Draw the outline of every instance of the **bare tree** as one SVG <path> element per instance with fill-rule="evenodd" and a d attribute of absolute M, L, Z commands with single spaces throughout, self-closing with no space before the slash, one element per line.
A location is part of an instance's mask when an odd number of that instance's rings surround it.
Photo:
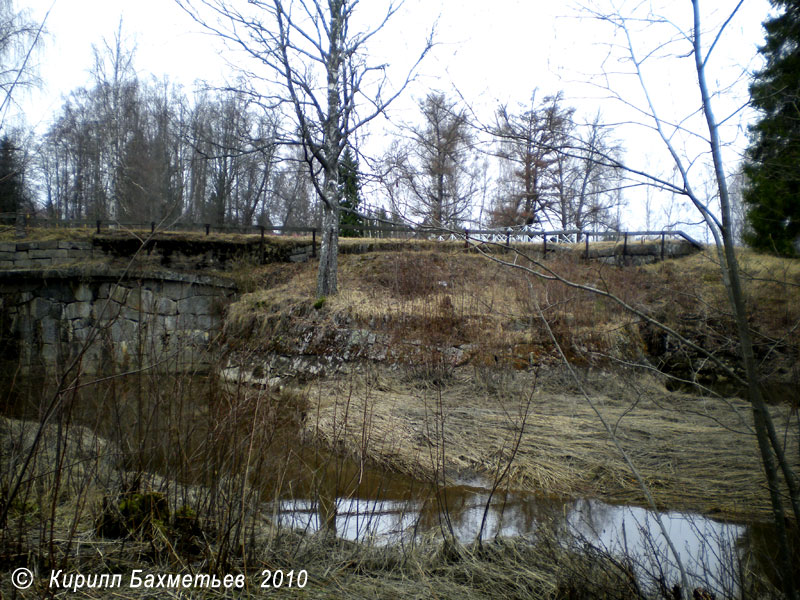
<path fill-rule="evenodd" d="M 559 152 L 564 150 L 572 127 L 573 108 L 564 108 L 561 94 L 545 97 L 538 106 L 533 96 L 530 107 L 514 115 L 505 106 L 498 109 L 497 122 L 492 131 L 500 146 L 498 154 L 502 162 L 504 174 L 492 219 L 492 225 L 502 226 L 544 223 L 551 217 L 548 213 L 553 207 L 556 175 L 564 164 L 559 165 Z"/>
<path fill-rule="evenodd" d="M 719 260 L 721 280 L 725 287 L 737 332 L 741 364 L 753 413 L 757 440 L 766 476 L 778 541 L 782 585 L 787 598 L 797 598 L 787 530 L 785 504 L 788 499 L 796 523 L 800 521 L 800 480 L 788 460 L 764 400 L 758 364 L 755 357 L 753 339 L 748 319 L 748 311 L 735 250 L 735 226 L 724 161 L 721 128 L 714 111 L 714 102 L 718 92 L 710 89 L 707 73 L 714 52 L 743 3 L 735 2 L 713 30 L 709 42 L 704 41 L 708 30 L 702 20 L 700 0 L 692 0 L 690 13 L 682 15 L 688 26 L 683 28 L 667 14 L 657 14 L 652 4 L 639 4 L 627 13 L 613 1 L 605 11 L 594 5 L 585 9 L 597 19 L 610 25 L 622 41 L 623 61 L 631 69 L 627 72 L 638 82 L 645 103 L 637 109 L 648 119 L 647 126 L 656 131 L 672 159 L 679 176 L 675 182 L 665 181 L 640 169 L 628 168 L 629 173 L 687 199 L 696 210 L 711 234 Z M 713 169 L 716 191 L 711 200 L 697 191 L 692 170 L 698 162 L 697 157 L 683 153 L 678 140 L 688 128 L 688 120 L 683 118 L 666 118 L 653 100 L 651 81 L 646 70 L 650 62 L 671 52 L 670 58 L 691 60 L 699 103 L 694 109 L 702 118 L 702 127 L 690 132 L 702 141 L 709 162 Z M 609 87 L 609 91 L 628 105 L 632 104 Z M 637 43 L 637 33 L 646 40 L 644 49 Z"/>
<path fill-rule="evenodd" d="M 499 143 L 498 156 L 501 162 L 501 175 L 498 195 L 492 216 L 492 224 L 498 226 L 528 225 L 548 223 L 562 229 L 609 229 L 615 224 L 614 211 L 620 201 L 621 172 L 617 166 L 621 152 L 620 144 L 612 136 L 612 128 L 603 124 L 599 111 L 590 123 L 583 125 L 576 122 L 574 109 L 564 106 L 561 93 L 545 97 L 538 106 L 534 99 L 530 108 L 517 114 L 510 114 L 505 106 L 498 111 L 497 124 L 489 131 Z"/>
<path fill-rule="evenodd" d="M 4 123 L 7 112 L 13 101 L 13 95 L 16 89 L 32 85 L 35 81 L 34 70 L 31 59 L 41 40 L 45 24 L 50 11 L 48 11 L 40 24 L 30 20 L 24 10 L 17 11 L 12 0 L 0 0 L 0 95 L 2 99 L 0 103 L 0 128 Z"/>
<path fill-rule="evenodd" d="M 337 289 L 340 186 L 338 182 L 340 156 L 354 133 L 383 113 L 390 103 L 405 89 L 416 66 L 433 44 L 429 36 L 417 61 L 399 85 L 391 87 L 386 65 L 370 64 L 367 47 L 398 11 L 400 5 L 389 2 L 381 18 L 373 26 L 356 31 L 353 16 L 359 5 L 359 0 L 252 0 L 246 3 L 227 0 L 176 0 L 194 19 L 238 49 L 255 62 L 258 72 L 248 72 L 251 80 L 267 84 L 268 89 L 253 92 L 265 105 L 287 109 L 294 121 L 294 128 L 286 138 L 299 131 L 306 161 L 322 206 L 322 229 L 317 289 L 317 296 L 336 294 Z M 201 6 L 215 15 L 206 18 Z"/>
<path fill-rule="evenodd" d="M 407 142 L 394 144 L 386 158 L 390 197 L 400 213 L 421 217 L 423 225 L 435 228 L 458 228 L 467 216 L 473 199 L 479 191 L 479 170 L 473 150 L 474 141 L 465 109 L 460 108 L 442 92 L 431 92 L 419 104 L 422 120 L 421 124 L 407 127 L 408 137 Z"/>
<path fill-rule="evenodd" d="M 583 231 L 590 229 L 604 231 L 618 226 L 614 218 L 615 210 L 621 202 L 619 191 L 622 184 L 622 172 L 617 166 L 621 153 L 621 147 L 611 136 L 611 130 L 602 124 L 599 111 L 593 120 L 583 130 L 578 132 L 575 143 L 577 147 L 569 152 L 572 175 L 572 184 L 571 202 L 559 204 L 562 226 L 565 230 L 570 227 Z"/>

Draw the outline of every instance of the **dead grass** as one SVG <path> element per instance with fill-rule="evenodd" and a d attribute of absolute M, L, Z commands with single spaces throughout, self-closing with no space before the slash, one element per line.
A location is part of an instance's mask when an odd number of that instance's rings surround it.
<path fill-rule="evenodd" d="M 387 468 L 431 482 L 442 467 L 451 483 L 481 475 L 489 483 L 512 457 L 512 449 L 527 407 L 529 412 L 523 437 L 506 482 L 510 488 L 546 494 L 598 497 L 610 502 L 643 503 L 642 493 L 590 407 L 568 382 L 553 374 L 550 383 L 540 383 L 526 408 L 526 400 L 535 386 L 531 375 L 510 375 L 499 393 L 486 391 L 482 374 L 456 376 L 451 383 L 440 388 L 413 386 L 388 370 L 381 372 L 377 386 L 373 375 L 354 388 L 353 378 L 324 380 L 312 385 L 311 400 L 318 403 L 306 425 L 309 434 L 330 446 Z M 763 487 L 763 474 L 747 403 L 733 399 L 711 399 L 669 392 L 647 378 L 620 379 L 619 374 L 598 372 L 587 375 L 603 416 L 615 426 L 617 435 L 648 483 L 661 509 L 697 511 L 726 518 L 761 517 L 769 515 L 769 502 Z M 787 409 L 774 408 L 776 426 L 782 431 L 791 417 Z M 797 447 L 796 430 L 787 441 L 789 447 Z"/>
<path fill-rule="evenodd" d="M 664 340 L 662 334 L 609 299 L 505 267 L 474 253 L 451 251 L 380 252 L 340 256 L 340 293 L 315 305 L 316 264 L 293 265 L 276 264 L 248 271 L 251 291 L 229 308 L 226 327 L 229 339 L 241 346 L 271 350 L 277 338 L 291 343 L 281 344 L 282 352 L 292 353 L 292 341 L 321 330 L 345 339 L 354 329 L 378 334 L 390 360 L 413 363 L 449 355 L 460 364 L 510 366 L 520 370 L 559 360 L 539 318 L 540 308 L 570 361 L 585 367 L 608 366 L 616 362 L 639 362 L 647 360 L 686 380 L 697 376 L 707 385 L 730 378 L 716 373 L 702 357 Z M 566 255 L 550 258 L 544 264 L 564 278 L 609 292 L 711 351 L 734 368 L 738 364 L 735 328 L 713 254 L 708 252 L 643 267 L 615 267 Z M 769 385 L 796 385 L 800 378 L 797 366 L 800 343 L 800 261 L 789 261 L 743 252 L 742 261 L 748 274 L 747 285 L 757 354 Z M 309 351 L 344 356 L 347 349 L 332 342 Z M 525 265 L 525 256 L 509 254 L 509 259 Z"/>

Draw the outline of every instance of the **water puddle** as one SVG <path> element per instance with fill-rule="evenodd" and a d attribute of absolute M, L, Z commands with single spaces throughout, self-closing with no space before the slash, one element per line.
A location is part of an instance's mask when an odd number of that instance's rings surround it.
<path fill-rule="evenodd" d="M 496 493 L 492 498 L 487 490 L 468 486 L 456 486 L 425 497 L 385 499 L 338 496 L 334 503 L 304 499 L 284 499 L 274 507 L 280 523 L 310 532 L 335 526 L 336 535 L 349 540 L 367 540 L 379 544 L 407 542 L 424 533 L 441 532 L 467 544 L 478 539 L 489 540 L 495 537 L 533 537 L 539 527 L 546 523 L 572 535 L 576 539 L 617 557 L 625 555 L 632 558 L 640 575 L 676 582 L 679 574 L 653 512 L 640 507 L 608 504 L 594 499 L 563 500 L 522 493 Z M 681 561 L 696 585 L 707 585 L 711 580 L 717 589 L 736 590 L 736 579 L 732 569 L 738 562 L 738 549 L 747 530 L 746 526 L 720 522 L 697 515 L 674 512 L 660 513 L 665 528 L 680 556 Z"/>
<path fill-rule="evenodd" d="M 543 525 L 569 535 L 563 536 L 615 556 L 629 556 L 647 580 L 678 581 L 678 573 L 654 513 L 641 507 L 612 505 L 593 499 L 566 500 L 525 493 L 500 491 L 491 495 L 484 481 L 469 481 L 439 489 L 424 482 L 364 465 L 303 444 L 303 437 L 291 420 L 278 421 L 274 434 L 259 442 L 258 463 L 250 466 L 248 478 L 263 504 L 279 523 L 313 533 L 323 528 L 344 539 L 386 544 L 414 542 L 421 535 L 438 534 L 467 543 L 499 537 L 533 538 Z M 153 407 L 140 403 L 136 395 L 121 403 L 119 391 L 113 390 L 117 403 L 109 403 L 104 392 L 84 400 L 77 415 L 123 447 L 132 437 L 141 440 L 137 456 L 144 469 L 168 474 L 178 480 L 199 485 L 211 485 L 218 471 L 230 467 L 230 449 L 216 439 L 235 440 L 235 436 L 224 437 L 208 425 L 221 422 L 213 402 L 207 412 L 197 410 L 197 400 L 186 403 L 185 415 L 173 400 Z M 746 548 L 758 546 L 758 555 L 768 557 L 771 537 L 768 528 L 719 522 L 699 515 L 668 512 L 659 514 L 664 526 L 693 580 L 730 594 L 737 589 L 735 571 Z M 241 433 L 244 440 L 253 431 L 251 412 L 243 411 L 230 420 L 231 432 Z M 141 423 L 140 414 L 152 415 L 149 426 L 135 432 L 120 429 L 120 423 Z M 37 419 L 35 408 L 21 404 L 8 411 L 21 418 Z M 198 379 L 191 393 L 207 388 L 206 382 Z M 247 444 L 238 449 L 250 456 Z"/>

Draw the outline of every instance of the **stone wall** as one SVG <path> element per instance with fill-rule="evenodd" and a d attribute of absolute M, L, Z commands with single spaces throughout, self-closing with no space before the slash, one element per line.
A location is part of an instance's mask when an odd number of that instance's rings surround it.
<path fill-rule="evenodd" d="M 122 268 L 135 256 L 137 265 L 150 267 L 197 271 L 224 270 L 239 261 L 257 264 L 261 262 L 305 262 L 313 256 L 313 246 L 302 239 L 288 238 L 266 238 L 264 244 L 257 238 L 234 241 L 216 239 L 171 237 L 167 235 L 150 239 L 143 245 L 141 240 L 135 236 L 106 234 L 93 236 L 89 239 L 78 241 L 50 241 L 0 242 L 0 270 L 15 269 L 44 269 L 101 260 Z"/>
<path fill-rule="evenodd" d="M 23 271 L 0 271 L 0 338 L 4 360 L 16 362 L 26 371 L 43 368 L 48 372 L 63 369 L 80 356 L 82 370 L 89 372 L 120 371 L 152 365 L 167 369 L 205 368 L 211 360 L 205 350 L 220 328 L 224 307 L 236 294 L 232 283 L 216 278 L 165 272 L 150 272 L 140 275 L 109 271 L 87 277 L 85 273 L 67 269 L 43 272 L 31 269 Z"/>
<path fill-rule="evenodd" d="M 662 252 L 664 258 L 678 258 L 690 255 L 699 251 L 698 247 L 683 239 L 669 239 L 664 241 L 663 246 L 661 240 L 630 240 L 627 244 L 620 242 L 609 248 L 599 248 L 593 249 L 590 243 L 589 259 L 596 259 L 603 262 L 620 266 L 634 266 L 659 262 L 662 258 Z"/>
<path fill-rule="evenodd" d="M 96 252 L 91 241 L 54 241 L 18 242 L 8 242 L 0 243 L 0 269 L 40 269 L 65 264 L 95 259 Z"/>

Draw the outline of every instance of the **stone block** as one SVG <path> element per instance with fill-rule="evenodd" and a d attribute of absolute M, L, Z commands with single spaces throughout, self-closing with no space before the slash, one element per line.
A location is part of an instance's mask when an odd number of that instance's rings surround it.
<path fill-rule="evenodd" d="M 61 332 L 60 321 L 51 317 L 47 317 L 39 321 L 39 325 L 42 343 L 47 344 L 58 344 L 61 340 Z"/>
<path fill-rule="evenodd" d="M 16 245 L 16 252 L 26 252 L 33 249 L 34 250 L 39 248 L 38 242 L 17 242 Z"/>
<path fill-rule="evenodd" d="M 64 317 L 71 320 L 74 319 L 87 319 L 91 317 L 92 309 L 92 304 L 89 302 L 74 302 L 67 305 L 64 310 Z"/>
<path fill-rule="evenodd" d="M 154 304 L 154 297 L 153 292 L 142 288 L 133 288 L 128 295 L 125 303 L 127 307 L 140 312 L 151 312 Z"/>
<path fill-rule="evenodd" d="M 34 268 L 42 268 L 52 266 L 53 262 L 52 258 L 47 257 L 47 258 L 41 257 L 43 258 L 37 258 L 31 259 Z"/>
<path fill-rule="evenodd" d="M 13 253 L 17 252 L 16 251 L 16 243 L 2 242 L 4 243 L 0 243 L 0 252 Z"/>
<path fill-rule="evenodd" d="M 195 322 L 195 328 L 204 331 L 209 331 L 217 326 L 217 319 L 209 315 L 197 315 Z"/>
<path fill-rule="evenodd" d="M 45 365 L 49 366 L 58 364 L 60 356 L 59 344 L 53 344 L 47 343 L 42 345 L 41 350 L 41 358 Z"/>
<path fill-rule="evenodd" d="M 34 297 L 29 304 L 30 315 L 33 320 L 41 320 L 51 316 L 56 318 L 60 316 L 60 305 L 52 302 L 48 299 L 40 297 Z"/>
<path fill-rule="evenodd" d="M 164 332 L 172 333 L 177 332 L 179 328 L 178 317 L 176 316 L 164 316 L 160 321 L 162 327 Z"/>
<path fill-rule="evenodd" d="M 25 258 L 23 259 L 17 259 L 14 264 L 15 268 L 26 269 L 32 268 L 35 266 L 33 261 L 29 259 Z"/>
<path fill-rule="evenodd" d="M 38 242 L 39 248 L 41 250 L 53 250 L 59 248 L 59 241 L 55 240 L 51 240 L 49 241 L 42 241 Z"/>
<path fill-rule="evenodd" d="M 90 318 L 79 318 L 71 321 L 71 326 L 73 330 L 78 329 L 91 329 L 94 323 L 94 320 Z"/>
<path fill-rule="evenodd" d="M 178 303 L 171 299 L 163 296 L 158 298 L 155 303 L 154 311 L 156 314 L 165 316 L 178 314 Z"/>
<path fill-rule="evenodd" d="M 28 251 L 28 257 L 33 259 L 48 258 L 46 259 L 52 258 L 52 254 L 50 250 L 32 249 Z"/>
<path fill-rule="evenodd" d="M 169 282 L 165 282 L 162 293 L 163 296 L 177 302 L 190 296 L 190 287 L 181 283 Z"/>
<path fill-rule="evenodd" d="M 129 345 L 138 339 L 138 323 L 124 318 L 119 318 L 111 326 L 110 330 L 111 334 L 111 341 L 115 344 L 125 344 Z"/>
<path fill-rule="evenodd" d="M 138 323 L 139 321 L 147 318 L 147 313 L 143 313 L 136 309 L 131 308 L 126 305 L 120 306 L 119 313 L 118 313 L 121 318 L 130 320 Z"/>
<path fill-rule="evenodd" d="M 112 300 L 120 304 L 125 304 L 127 297 L 131 290 L 123 285 L 118 285 L 112 288 L 111 295 Z"/>
<path fill-rule="evenodd" d="M 107 322 L 115 319 L 119 317 L 121 310 L 121 305 L 114 302 L 103 299 L 92 303 L 92 311 L 91 318 L 95 320 L 95 322 Z"/>
<path fill-rule="evenodd" d="M 193 296 L 179 300 L 177 303 L 178 314 L 207 315 L 211 313 L 211 304 L 210 297 L 204 296 Z"/>
<path fill-rule="evenodd" d="M 91 289 L 89 285 L 85 283 L 80 283 L 74 289 L 74 296 L 76 301 L 81 302 L 91 302 L 94 298 Z"/>

